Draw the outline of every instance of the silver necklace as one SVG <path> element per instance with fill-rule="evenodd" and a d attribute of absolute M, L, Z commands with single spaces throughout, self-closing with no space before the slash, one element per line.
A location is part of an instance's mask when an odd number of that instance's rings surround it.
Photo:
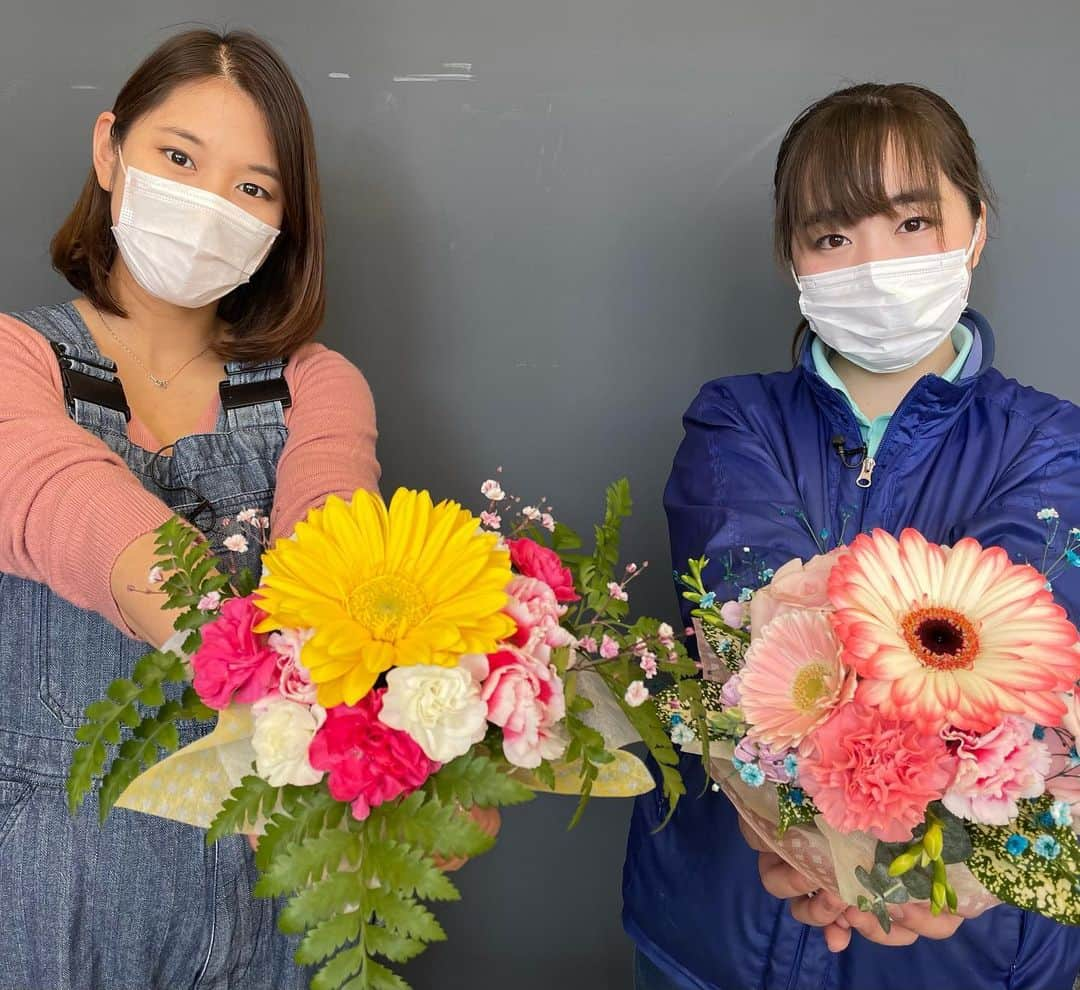
<path fill-rule="evenodd" d="M 164 390 L 192 363 L 210 350 L 212 345 L 208 344 L 205 348 L 186 361 L 167 378 L 157 377 L 134 350 L 126 344 L 124 340 L 116 333 L 106 320 L 100 310 L 94 307 L 104 327 L 113 338 L 138 364 L 146 373 L 153 384 L 157 387 Z"/>

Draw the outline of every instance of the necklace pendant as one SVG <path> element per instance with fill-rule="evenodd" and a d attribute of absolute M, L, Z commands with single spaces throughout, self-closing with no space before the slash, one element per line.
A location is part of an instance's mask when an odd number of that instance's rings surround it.
<path fill-rule="evenodd" d="M 161 379 L 151 375 L 150 378 L 153 384 L 157 387 L 161 389 L 167 389 L 169 382 L 168 380 Z"/>

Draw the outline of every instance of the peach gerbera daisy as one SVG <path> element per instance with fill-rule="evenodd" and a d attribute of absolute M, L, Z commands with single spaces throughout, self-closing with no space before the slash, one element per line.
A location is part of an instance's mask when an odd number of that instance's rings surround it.
<path fill-rule="evenodd" d="M 857 537 L 830 575 L 829 596 L 836 610 L 831 618 L 843 647 L 843 660 L 859 674 L 858 701 L 880 708 L 885 715 L 914 721 L 925 730 L 936 731 L 947 725 L 978 732 L 987 732 L 1011 713 L 1044 725 L 1059 725 L 1065 710 L 1062 697 L 1080 675 L 1077 631 L 1046 586 L 1045 578 L 1032 566 L 1013 564 L 1002 547 L 984 549 L 974 538 L 962 539 L 952 549 L 929 543 L 919 532 L 907 528 L 898 539 L 881 530 Z"/>
<path fill-rule="evenodd" d="M 779 615 L 767 624 L 748 649 L 740 677 L 740 704 L 749 725 L 751 737 L 779 750 L 794 747 L 827 719 L 836 707 L 851 700 L 856 688 L 855 675 L 840 662 L 841 649 L 826 613 L 819 610 L 802 610 Z"/>

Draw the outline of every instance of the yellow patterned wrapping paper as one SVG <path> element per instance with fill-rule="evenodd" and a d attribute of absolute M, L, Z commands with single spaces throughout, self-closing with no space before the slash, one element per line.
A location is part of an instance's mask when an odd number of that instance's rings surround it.
<path fill-rule="evenodd" d="M 254 726 L 250 705 L 234 704 L 220 713 L 214 731 L 146 770 L 121 795 L 116 806 L 208 828 L 229 793 L 251 769 L 255 756 L 251 741 Z M 621 748 L 640 739 L 598 676 L 584 671 L 578 673 L 578 691 L 595 703 L 585 720 L 604 735 L 607 746 L 615 751 L 615 762 L 602 766 L 591 793 L 597 797 L 631 797 L 653 790 L 654 782 L 642 760 Z M 554 768 L 556 785 L 552 790 L 527 771 L 519 771 L 518 778 L 537 791 L 577 795 L 580 791 L 580 765 L 557 763 Z M 261 832 L 261 822 L 252 831 Z"/>

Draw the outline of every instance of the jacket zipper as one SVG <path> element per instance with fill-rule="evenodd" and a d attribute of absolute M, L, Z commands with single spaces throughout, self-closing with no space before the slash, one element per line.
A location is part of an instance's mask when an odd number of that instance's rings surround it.
<path fill-rule="evenodd" d="M 876 460 L 872 457 L 867 456 L 862 463 L 860 473 L 856 481 L 856 485 L 861 488 L 866 489 L 870 488 L 872 484 L 873 473 L 877 464 Z"/>

